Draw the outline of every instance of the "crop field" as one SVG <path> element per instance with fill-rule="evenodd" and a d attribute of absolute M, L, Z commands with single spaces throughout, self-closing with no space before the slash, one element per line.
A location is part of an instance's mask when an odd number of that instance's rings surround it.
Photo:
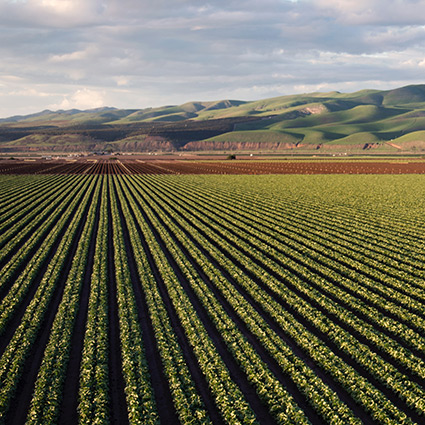
<path fill-rule="evenodd" d="M 94 172 L 19 174 L 0 175 L 0 423 L 5 424 L 309 424 L 424 424 L 425 414 L 425 175 L 179 175 L 131 171 L 146 164 L 136 162 Z"/>
<path fill-rule="evenodd" d="M 101 175 L 110 174 L 117 175 L 152 174 L 231 174 L 235 175 L 246 174 L 250 175 L 269 174 L 425 174 L 425 159 L 402 159 L 382 159 L 366 160 L 362 159 L 352 160 L 348 159 L 282 160 L 274 161 L 240 160 L 235 161 L 217 160 L 204 161 L 200 160 L 191 161 L 185 160 L 134 160 L 130 159 L 120 160 L 95 160 L 91 159 L 87 160 L 82 159 L 71 161 L 62 160 L 50 161 L 37 160 L 27 161 L 18 160 L 10 161 L 6 160 L 0 161 L 0 174 L 72 174 Z"/>

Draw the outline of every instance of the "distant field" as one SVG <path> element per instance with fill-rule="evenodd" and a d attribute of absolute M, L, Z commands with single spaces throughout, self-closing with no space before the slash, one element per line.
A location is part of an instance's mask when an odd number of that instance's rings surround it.
<path fill-rule="evenodd" d="M 190 424 L 309 424 L 424 424 L 425 412 L 425 176 L 418 175 L 170 175 L 154 173 L 107 175 L 131 169 L 127 163 L 94 163 L 107 168 L 76 175 L 52 174 L 54 163 L 48 174 L 32 175 L 0 175 L 0 423 L 9 424 Z M 209 162 L 210 167 L 238 167 L 238 162 Z M 156 162 L 155 167 L 171 170 L 171 163 Z M 402 167 L 410 163 L 384 163 L 385 167 Z M 308 168 L 312 162 L 293 162 L 287 163 Z M 265 171 L 274 162 L 256 162 Z"/>
<path fill-rule="evenodd" d="M 172 174 L 178 175 L 183 174 L 275 174 L 425 174 L 425 160 L 417 158 L 385 158 L 375 159 L 342 159 L 336 158 L 331 160 L 326 158 L 318 159 L 255 160 L 210 160 L 206 161 L 198 160 L 171 160 L 167 159 L 155 160 L 101 160 L 49 161 L 38 160 L 26 161 L 17 160 L 11 161 L 0 161 L 0 174 L 68 174 L 101 175 Z"/>

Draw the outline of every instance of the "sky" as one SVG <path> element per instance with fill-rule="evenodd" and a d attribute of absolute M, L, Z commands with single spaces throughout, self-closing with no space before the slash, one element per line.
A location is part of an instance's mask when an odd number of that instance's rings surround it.
<path fill-rule="evenodd" d="M 289 94 L 332 91 L 351 92 L 367 88 L 388 89 L 425 82 L 425 0 L 103 0 L 0 0 L 0 117 L 29 114 L 46 109 L 88 109 L 106 106 L 133 109 L 220 99 L 255 100 Z"/>

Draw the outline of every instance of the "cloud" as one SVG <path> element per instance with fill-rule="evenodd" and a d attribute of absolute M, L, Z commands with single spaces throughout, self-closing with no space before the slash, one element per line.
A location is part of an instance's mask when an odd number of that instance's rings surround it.
<path fill-rule="evenodd" d="M 315 5 L 329 16 L 333 17 L 342 22 L 357 25 L 373 24 L 388 25 L 419 25 L 423 24 L 423 16 L 425 12 L 425 2 L 421 0 L 321 0 L 311 2 Z"/>
<path fill-rule="evenodd" d="M 102 21 L 102 17 L 104 10 L 104 3 L 100 0 L 37 0 L 9 1 L 5 0 L 0 5 L 0 24 L 11 27 L 16 26 L 42 27 L 59 28 L 82 26 L 98 23 Z"/>
<path fill-rule="evenodd" d="M 94 45 L 89 44 L 82 50 L 75 51 L 68 53 L 59 54 L 53 55 L 49 58 L 49 62 L 56 63 L 66 63 L 78 61 L 82 61 L 90 59 L 94 57 L 98 52 L 98 48 Z"/>
<path fill-rule="evenodd" d="M 36 111 L 47 106 L 89 108 L 104 104 L 131 108 L 183 102 L 195 99 L 211 100 L 217 97 L 240 97 L 244 99 L 298 92 L 302 88 L 334 90 L 364 88 L 374 84 L 390 87 L 402 81 L 417 82 L 422 80 L 425 40 L 425 29 L 422 24 L 425 1 L 377 0 L 261 0 L 217 0 L 210 2 L 195 0 L 30 0 L 11 1 L 0 0 L 0 53 L 2 60 L 0 71 L 0 96 L 5 100 L 8 93 L 24 93 L 31 89 L 51 95 L 45 97 L 29 96 L 27 102 Z M 29 107 L 11 96 L 3 103 L 15 108 Z M 15 81 L 5 79 L 6 75 L 16 77 Z"/>
<path fill-rule="evenodd" d="M 130 83 L 129 79 L 127 77 L 123 76 L 116 76 L 115 78 L 114 76 L 117 86 L 128 86 Z"/>
<path fill-rule="evenodd" d="M 87 109 L 91 109 L 106 106 L 104 96 L 105 98 L 105 93 L 101 91 L 93 90 L 85 88 L 80 89 L 69 95 L 65 96 L 60 104 L 55 104 L 49 105 L 49 109 L 80 109 L 84 110 Z"/>

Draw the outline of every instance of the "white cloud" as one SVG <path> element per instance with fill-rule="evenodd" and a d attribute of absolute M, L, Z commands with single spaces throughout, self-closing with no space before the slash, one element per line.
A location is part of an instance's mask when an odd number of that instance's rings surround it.
<path fill-rule="evenodd" d="M 98 53 L 98 48 L 93 45 L 88 45 L 85 49 L 68 53 L 53 55 L 49 58 L 49 62 L 58 62 L 56 63 L 64 62 L 68 62 L 79 61 L 92 58 Z"/>
<path fill-rule="evenodd" d="M 4 1 L 0 4 L 0 23 L 7 26 L 15 26 L 50 27 L 55 28 L 74 27 L 82 25 L 87 25 L 102 22 L 102 17 L 104 10 L 104 4 L 102 0 L 28 0 L 16 2 Z"/>
<path fill-rule="evenodd" d="M 128 86 L 130 82 L 129 78 L 128 78 L 124 76 L 117 76 L 119 77 L 115 77 L 116 84 L 121 87 L 124 86 Z"/>
<path fill-rule="evenodd" d="M 59 14 L 72 12 L 75 7 L 78 6 L 78 1 L 72 0 L 41 0 L 35 1 L 33 0 L 33 3 L 38 4 L 42 7 L 53 10 L 54 12 Z"/>
<path fill-rule="evenodd" d="M 60 104 L 53 104 L 49 105 L 49 109 L 83 109 L 81 110 L 101 107 L 106 105 L 104 100 L 105 94 L 103 91 L 100 91 L 84 88 L 80 89 L 69 95 L 65 96 Z"/>
<path fill-rule="evenodd" d="M 0 75 L 0 81 L 4 81 L 3 82 L 8 84 L 13 83 L 19 83 L 23 81 L 24 80 L 20 77 L 15 75 Z"/>
<path fill-rule="evenodd" d="M 31 97 L 37 97 L 44 98 L 49 97 L 52 95 L 49 93 L 40 91 L 35 88 L 31 88 L 31 87 L 27 88 L 23 87 L 22 89 L 15 90 L 8 92 L 9 97 L 10 96 Z"/>

